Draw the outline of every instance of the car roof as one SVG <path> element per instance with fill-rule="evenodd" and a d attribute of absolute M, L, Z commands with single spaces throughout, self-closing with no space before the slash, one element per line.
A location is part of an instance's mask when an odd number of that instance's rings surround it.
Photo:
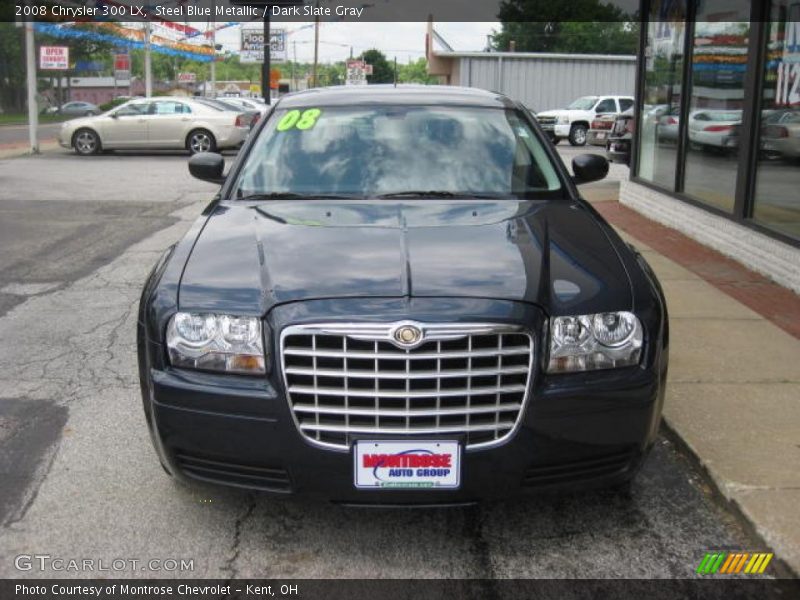
<path fill-rule="evenodd" d="M 516 106 L 511 100 L 499 93 L 475 88 L 433 85 L 408 85 L 375 84 L 360 86 L 340 86 L 311 89 L 284 95 L 277 104 L 281 108 L 294 108 L 328 106 L 345 106 L 371 104 L 398 105 L 439 105 L 497 108 L 506 108 Z"/>

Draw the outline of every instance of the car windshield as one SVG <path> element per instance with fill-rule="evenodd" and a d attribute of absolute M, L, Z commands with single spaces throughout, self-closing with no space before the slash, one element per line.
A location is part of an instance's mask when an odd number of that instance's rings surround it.
<path fill-rule="evenodd" d="M 353 108 L 336 107 L 277 111 L 265 126 L 247 157 L 234 188 L 236 197 L 303 197 L 326 196 L 368 197 L 402 195 L 423 197 L 472 196 L 561 196 L 561 184 L 548 154 L 524 118 L 517 111 L 490 108 L 422 106 L 366 106 Z"/>
<path fill-rule="evenodd" d="M 567 107 L 567 109 L 574 110 L 589 110 L 594 106 L 598 99 L 597 97 L 583 97 L 576 100 Z"/>

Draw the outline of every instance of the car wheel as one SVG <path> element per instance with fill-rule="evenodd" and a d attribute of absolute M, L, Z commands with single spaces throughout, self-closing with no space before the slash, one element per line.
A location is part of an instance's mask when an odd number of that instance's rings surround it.
<path fill-rule="evenodd" d="M 187 149 L 192 155 L 200 152 L 214 152 L 216 149 L 216 143 L 213 134 L 206 130 L 194 130 L 188 135 L 186 145 Z"/>
<path fill-rule="evenodd" d="M 572 146 L 585 146 L 587 139 L 587 132 L 588 130 L 586 126 L 582 124 L 576 124 L 572 126 L 569 135 L 569 141 Z"/>
<path fill-rule="evenodd" d="M 101 145 L 99 137 L 96 132 L 90 129 L 79 129 L 73 136 L 72 145 L 77 154 L 84 156 L 93 155 L 100 151 Z"/>

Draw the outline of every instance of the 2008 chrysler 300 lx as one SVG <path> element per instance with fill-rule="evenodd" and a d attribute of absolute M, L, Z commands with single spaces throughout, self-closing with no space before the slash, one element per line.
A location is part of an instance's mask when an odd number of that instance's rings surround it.
<path fill-rule="evenodd" d="M 609 165 L 601 156 L 577 156 L 571 176 L 524 107 L 496 93 L 461 88 L 366 86 L 362 88 L 318 89 L 283 97 L 249 139 L 226 177 L 221 156 L 207 153 L 194 156 L 188 166 L 195 177 L 222 184 L 220 192 L 180 242 L 168 250 L 152 271 L 141 298 L 138 332 L 139 365 L 146 420 L 163 467 L 175 477 L 357 504 L 456 504 L 532 490 L 624 484 L 633 477 L 658 433 L 667 368 L 667 318 L 664 297 L 651 269 L 579 195 L 575 185 L 605 177 Z"/>

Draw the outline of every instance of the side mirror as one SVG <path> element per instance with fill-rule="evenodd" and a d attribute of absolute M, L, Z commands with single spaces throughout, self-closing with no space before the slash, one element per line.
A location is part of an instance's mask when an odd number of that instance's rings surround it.
<path fill-rule="evenodd" d="M 115 111 L 113 114 L 112 112 L 109 116 L 114 119 L 118 119 L 119 117 L 119 116 Z"/>
<path fill-rule="evenodd" d="M 583 154 L 573 158 L 572 165 L 574 175 L 573 179 L 576 184 L 582 184 L 600 180 L 606 177 L 609 170 L 609 164 L 606 158 L 602 156 L 594 154 Z"/>
<path fill-rule="evenodd" d="M 188 166 L 190 174 L 195 178 L 212 183 L 221 184 L 226 180 L 223 174 L 225 164 L 224 159 L 220 154 L 208 152 L 202 152 L 194 155 L 189 159 Z"/>

